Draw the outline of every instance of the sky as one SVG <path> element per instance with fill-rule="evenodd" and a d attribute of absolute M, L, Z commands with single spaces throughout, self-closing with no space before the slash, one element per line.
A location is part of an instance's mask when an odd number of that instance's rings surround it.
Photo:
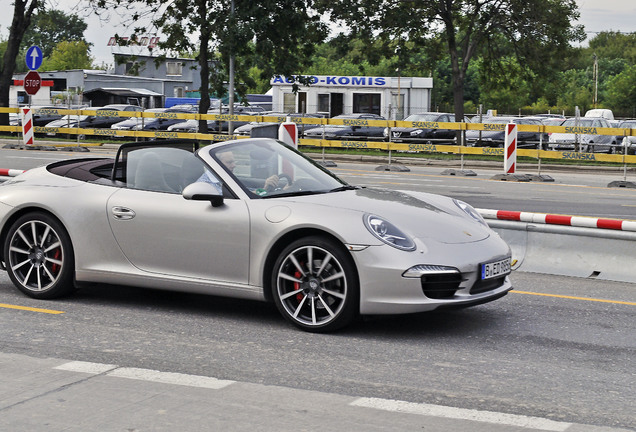
<path fill-rule="evenodd" d="M 629 33 L 636 32 L 636 0 L 577 0 L 581 16 L 578 23 L 584 25 L 589 38 L 593 37 L 598 32 L 611 30 Z M 84 18 L 88 25 L 85 35 L 86 40 L 93 44 L 91 52 L 97 64 L 113 64 L 112 51 L 120 52 L 122 48 L 108 46 L 109 38 L 116 33 L 121 36 L 131 34 L 133 30 L 128 30 L 125 25 L 120 24 L 120 18 L 112 13 L 110 22 L 106 23 L 102 22 L 96 17 L 92 15 L 85 17 L 77 8 L 78 0 L 57 0 L 57 8 L 69 13 L 75 13 Z M 12 14 L 2 14 L 0 18 L 0 33 L 6 37 L 12 18 Z M 142 53 L 141 49 L 137 48 L 138 54 Z"/>

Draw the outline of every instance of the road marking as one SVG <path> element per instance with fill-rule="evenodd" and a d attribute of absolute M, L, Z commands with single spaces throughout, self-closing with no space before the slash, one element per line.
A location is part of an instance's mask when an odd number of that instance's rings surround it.
<path fill-rule="evenodd" d="M 146 381 L 167 384 L 180 385 L 192 387 L 213 389 L 218 390 L 235 383 L 235 381 L 227 380 L 222 380 L 212 377 L 192 375 L 179 373 L 165 372 L 147 369 L 135 368 L 126 368 L 115 365 L 78 361 L 73 361 L 54 367 L 54 369 L 98 375 L 104 374 L 106 376 Z"/>
<path fill-rule="evenodd" d="M 221 389 L 234 383 L 234 381 L 228 380 L 222 380 L 211 377 L 191 375 L 178 373 L 164 372 L 153 370 L 134 368 L 119 368 L 108 373 L 109 376 L 162 383 L 179 385 L 202 388 L 215 389 Z"/>
<path fill-rule="evenodd" d="M 561 295 L 554 294 L 538 293 L 522 291 L 513 290 L 509 292 L 530 295 L 542 296 L 560 298 L 578 300 L 596 302 L 609 303 L 616 304 L 629 305 L 636 306 L 636 302 L 629 302 L 613 300 L 600 299 Z"/>
<path fill-rule="evenodd" d="M 5 304 L 0 303 L 0 308 L 23 310 L 42 313 L 55 314 L 62 314 L 66 312 L 60 311 L 52 310 L 37 308 L 22 306 L 15 305 Z"/>
<path fill-rule="evenodd" d="M 481 422 L 541 430 L 559 432 L 564 432 L 572 425 L 571 423 L 561 422 L 535 417 L 469 409 L 451 407 L 427 404 L 374 398 L 360 398 L 350 403 L 351 406 L 363 407 L 394 412 L 446 418 Z"/>
<path fill-rule="evenodd" d="M 72 372 L 76 372 L 92 374 L 102 374 L 115 369 L 119 366 L 111 364 L 105 364 L 89 362 L 79 361 L 72 361 L 53 368 L 59 370 L 63 370 Z"/>

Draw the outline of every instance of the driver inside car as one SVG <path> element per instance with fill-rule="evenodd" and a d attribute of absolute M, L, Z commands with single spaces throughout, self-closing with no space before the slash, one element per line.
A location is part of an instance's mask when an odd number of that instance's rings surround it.
<path fill-rule="evenodd" d="M 235 157 L 232 151 L 225 151 L 217 154 L 218 159 L 222 162 L 229 171 L 233 172 L 236 167 L 236 162 Z M 260 195 L 265 194 L 261 192 L 267 192 L 272 191 L 278 187 L 279 181 L 279 176 L 275 174 L 266 179 L 262 189 L 257 189 L 256 193 Z M 202 176 L 197 181 L 207 182 L 213 185 L 218 189 L 219 193 L 222 193 L 222 183 L 210 171 L 206 170 Z M 288 187 L 288 184 L 285 184 L 284 189 Z"/>

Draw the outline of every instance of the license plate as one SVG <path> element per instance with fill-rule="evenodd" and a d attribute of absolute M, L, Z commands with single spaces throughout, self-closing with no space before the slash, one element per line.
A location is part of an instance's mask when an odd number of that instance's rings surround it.
<path fill-rule="evenodd" d="M 509 257 L 502 260 L 497 261 L 488 263 L 481 264 L 481 279 L 484 280 L 493 278 L 508 274 L 511 272 L 511 258 Z"/>

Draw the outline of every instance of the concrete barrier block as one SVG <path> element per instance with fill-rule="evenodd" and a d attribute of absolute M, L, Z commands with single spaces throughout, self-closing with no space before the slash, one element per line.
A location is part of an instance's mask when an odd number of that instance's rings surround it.
<path fill-rule="evenodd" d="M 636 260 L 636 233 L 628 232 L 566 226 L 548 225 L 511 221 L 488 220 L 489 225 L 511 246 L 513 260 L 517 261 L 512 269 L 520 271 L 626 282 L 636 283 L 636 272 L 633 267 Z"/>

